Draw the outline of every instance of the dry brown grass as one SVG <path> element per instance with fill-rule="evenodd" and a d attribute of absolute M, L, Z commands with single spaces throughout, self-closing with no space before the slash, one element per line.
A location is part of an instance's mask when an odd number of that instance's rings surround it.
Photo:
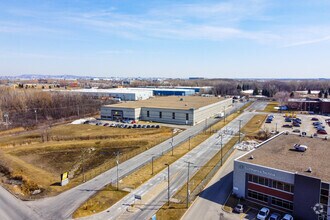
<path fill-rule="evenodd" d="M 6 136 L 1 138 L 0 148 L 2 157 L 1 164 L 9 167 L 11 171 L 9 178 L 19 175 L 23 177 L 26 182 L 31 182 L 31 180 L 44 190 L 42 195 L 53 195 L 79 184 L 82 182 L 82 162 L 84 156 L 84 165 L 87 179 L 92 178 L 115 165 L 114 152 L 118 151 L 122 153 L 121 161 L 126 160 L 154 146 L 171 137 L 173 129 L 165 127 L 158 129 L 126 129 L 87 125 L 61 125 L 49 129 L 46 133 L 49 141 L 43 142 L 41 136 L 45 136 L 45 132 L 41 133 L 36 131 L 15 136 Z M 68 185 L 59 188 L 60 173 L 70 170 L 73 177 Z M 29 196 L 25 192 L 24 196 Z"/>
<path fill-rule="evenodd" d="M 108 185 L 103 189 L 93 196 L 85 203 L 80 207 L 79 211 L 77 211 L 73 214 L 73 218 L 78 218 L 94 214 L 102 211 L 106 209 L 104 208 L 107 207 L 111 206 L 129 193 L 121 190 L 117 191 L 115 187 Z"/>
<path fill-rule="evenodd" d="M 134 189 L 141 185 L 152 177 L 152 167 L 150 163 L 121 180 L 120 188 L 129 188 Z M 172 163 L 186 154 L 189 150 L 189 142 L 187 141 L 174 149 L 174 156 L 171 156 L 171 152 L 168 153 L 154 160 L 154 175 L 166 168 L 165 163 Z M 93 196 L 92 200 L 88 200 L 79 208 L 78 208 L 74 214 L 74 217 L 83 216 L 87 216 L 91 214 L 89 209 L 92 209 L 93 203 L 98 202 L 98 204 L 106 204 L 99 207 L 98 211 L 102 211 L 110 207 L 111 205 L 104 202 L 104 199 L 102 191 L 100 191 Z M 190 185 L 192 191 L 199 183 L 200 183 L 215 165 L 219 159 L 220 156 L 217 154 L 204 168 L 203 172 L 199 172 L 199 175 L 196 175 L 192 178 L 196 178 L 192 182 L 196 184 Z M 208 131 L 213 131 L 221 129 L 225 125 L 235 118 L 240 115 L 243 110 L 253 103 L 247 103 L 240 111 L 230 115 L 226 119 L 226 123 L 221 121 L 212 126 Z M 213 132 L 204 132 L 190 139 L 191 149 L 197 146 L 211 136 Z M 181 204 L 174 204 L 177 206 L 176 209 L 166 209 L 170 212 L 176 214 L 173 216 L 179 216 L 179 213 L 183 212 L 182 215 L 185 211 L 185 206 Z M 233 145 L 237 140 L 237 138 L 231 140 L 228 144 L 224 146 L 223 155 L 230 149 L 230 145 Z M 185 188 L 180 191 L 185 192 Z M 110 185 L 106 187 L 111 187 Z M 90 206 L 87 204 L 91 204 Z"/>
<path fill-rule="evenodd" d="M 252 118 L 241 130 L 245 135 L 247 137 L 252 137 L 256 136 L 265 120 L 266 120 L 267 116 L 268 115 L 261 114 L 260 115 L 256 115 L 252 117 Z"/>
<path fill-rule="evenodd" d="M 261 111 L 265 112 L 269 112 L 276 113 L 278 112 L 278 110 L 273 108 L 279 106 L 279 103 L 277 102 L 269 102 L 265 108 L 265 109 Z"/>

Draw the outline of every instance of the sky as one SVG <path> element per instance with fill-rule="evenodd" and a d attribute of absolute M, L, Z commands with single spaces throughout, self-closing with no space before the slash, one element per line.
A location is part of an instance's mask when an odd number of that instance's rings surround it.
<path fill-rule="evenodd" d="M 330 78 L 330 0 L 234 0 L 230 1 L 196 0 L 189 1 L 181 0 L 172 1 L 166 0 L 41 0 L 0 0 L 0 75 L 41 74 L 70 74 L 86 76 L 159 77 L 185 78 L 190 77 L 223 78 Z"/>

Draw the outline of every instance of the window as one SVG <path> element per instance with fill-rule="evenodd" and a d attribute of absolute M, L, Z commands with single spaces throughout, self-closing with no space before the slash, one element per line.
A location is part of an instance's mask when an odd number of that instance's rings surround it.
<path fill-rule="evenodd" d="M 172 115 L 172 119 L 175 119 L 175 112 L 173 112 Z"/>
<path fill-rule="evenodd" d="M 162 112 L 159 112 L 159 118 L 162 118 Z"/>
<path fill-rule="evenodd" d="M 151 112 L 147 111 L 147 117 L 150 117 L 150 113 Z"/>
<path fill-rule="evenodd" d="M 248 190 L 248 197 L 253 199 L 258 200 L 262 202 L 266 202 L 267 204 L 268 200 L 268 196 L 264 194 L 260 193 L 250 190 Z"/>
<path fill-rule="evenodd" d="M 273 197 L 271 199 L 271 204 L 275 206 L 276 206 L 289 210 L 293 210 L 293 203 L 288 201 Z"/>
<path fill-rule="evenodd" d="M 186 113 L 186 118 L 187 122 L 189 119 L 189 115 L 190 114 Z"/>
<path fill-rule="evenodd" d="M 264 177 L 256 176 L 257 175 L 248 174 L 248 181 L 251 182 L 262 185 L 273 188 L 284 191 L 293 193 L 294 191 L 294 186 L 290 184 L 274 180 L 269 179 Z"/>

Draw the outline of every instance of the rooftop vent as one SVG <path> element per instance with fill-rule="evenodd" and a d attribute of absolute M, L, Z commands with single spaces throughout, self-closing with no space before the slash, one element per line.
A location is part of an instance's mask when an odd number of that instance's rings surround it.
<path fill-rule="evenodd" d="M 254 159 L 254 156 L 253 155 L 250 155 L 249 159 L 252 159 L 250 160 Z"/>
<path fill-rule="evenodd" d="M 309 166 L 306 172 L 312 173 L 312 168 L 310 167 Z"/>
<path fill-rule="evenodd" d="M 296 144 L 295 143 L 294 148 L 295 150 L 301 152 L 305 152 L 308 148 L 306 145 Z"/>

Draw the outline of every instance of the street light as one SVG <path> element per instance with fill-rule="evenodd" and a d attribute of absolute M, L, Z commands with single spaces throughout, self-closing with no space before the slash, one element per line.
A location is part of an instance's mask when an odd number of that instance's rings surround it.
<path fill-rule="evenodd" d="M 173 152 L 173 142 L 170 142 L 171 146 L 172 156 L 174 155 Z"/>
<path fill-rule="evenodd" d="M 152 174 L 151 175 L 155 174 L 154 173 L 154 160 L 155 156 L 152 156 L 151 160 L 152 162 Z"/>
<path fill-rule="evenodd" d="M 226 116 L 225 109 L 226 109 L 224 105 L 223 107 L 224 111 L 223 109 L 224 113 L 224 125 L 226 122 Z"/>
<path fill-rule="evenodd" d="M 170 204 L 170 166 L 169 168 L 170 165 L 166 163 L 165 165 L 168 167 L 168 207 Z"/>
<path fill-rule="evenodd" d="M 115 154 L 116 156 L 116 177 L 117 175 L 116 182 L 116 189 L 118 192 L 119 188 L 119 156 L 120 154 L 118 150 Z"/>
<path fill-rule="evenodd" d="M 187 183 L 187 192 L 186 205 L 187 209 L 189 206 L 189 194 L 190 196 L 189 189 L 189 176 L 190 164 L 194 164 L 193 163 L 188 161 L 189 162 L 185 162 L 188 164 L 188 168 Z"/>
<path fill-rule="evenodd" d="M 242 120 L 240 118 L 239 123 L 239 144 L 241 141 L 241 124 Z"/>

